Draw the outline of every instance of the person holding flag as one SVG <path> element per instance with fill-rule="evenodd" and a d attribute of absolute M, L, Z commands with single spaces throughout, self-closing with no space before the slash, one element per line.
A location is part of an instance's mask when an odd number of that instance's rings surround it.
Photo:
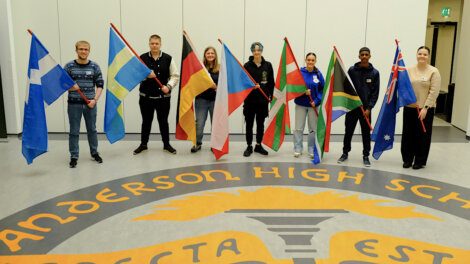
<path fill-rule="evenodd" d="M 307 87 L 305 94 L 294 99 L 295 105 L 295 127 L 293 135 L 294 137 L 294 157 L 298 157 L 302 154 L 303 148 L 303 134 L 307 117 L 309 130 L 308 151 L 310 158 L 314 157 L 315 136 L 318 116 L 318 113 L 316 109 L 321 103 L 323 89 L 325 82 L 324 78 L 320 70 L 315 66 L 317 59 L 316 54 L 312 52 L 308 52 L 305 58 L 306 67 L 302 67 L 300 71 Z"/>
<path fill-rule="evenodd" d="M 161 36 L 154 34 L 149 37 L 149 45 L 150 51 L 145 53 L 140 56 L 141 60 L 153 71 L 146 77 L 148 78 L 140 83 L 140 93 L 139 104 L 142 117 L 141 138 L 141 144 L 132 152 L 136 155 L 149 148 L 147 147 L 155 110 L 156 112 L 163 144 L 163 150 L 176 155 L 176 150 L 170 145 L 169 138 L 169 129 L 168 118 L 170 110 L 171 90 L 177 85 L 179 78 L 179 73 L 176 64 L 171 56 L 161 51 Z M 162 86 L 160 88 L 155 78 L 161 81 Z"/>
<path fill-rule="evenodd" d="M 29 165 L 33 163 L 34 159 L 48 151 L 48 134 L 45 107 L 53 103 L 65 92 L 74 86 L 78 87 L 67 72 L 56 62 L 49 52 L 32 31 L 28 29 L 27 31 L 31 34 L 31 41 L 28 66 L 26 95 L 24 107 L 22 141 L 22 146 L 21 150 L 24 157 Z M 79 91 L 84 98 L 83 92 Z"/>
<path fill-rule="evenodd" d="M 68 113 L 70 129 L 69 136 L 69 148 L 71 159 L 69 164 L 70 168 L 75 168 L 77 164 L 79 156 L 79 138 L 81 118 L 83 114 L 85 121 L 89 146 L 91 155 L 96 162 L 102 163 L 103 161 L 98 152 L 98 143 L 96 125 L 97 107 L 97 103 L 101 95 L 103 89 L 104 83 L 101 70 L 98 64 L 88 59 L 90 52 L 90 44 L 86 40 L 77 41 L 75 45 L 77 55 L 77 59 L 69 62 L 65 65 L 64 69 L 76 83 L 73 87 L 69 89 L 68 100 Z M 89 101 L 88 105 L 78 92 L 80 89 Z"/>
<path fill-rule="evenodd" d="M 357 108 L 348 112 L 345 119 L 345 133 L 343 143 L 343 153 L 337 162 L 341 163 L 348 159 L 348 154 L 351 149 L 351 141 L 357 122 L 359 121 L 361 128 L 363 147 L 363 162 L 366 167 L 370 167 L 371 165 L 369 158 L 371 147 L 371 129 L 368 120 L 371 120 L 371 111 L 378 99 L 380 83 L 380 77 L 378 72 L 369 61 L 371 57 L 370 49 L 366 47 L 362 47 L 359 51 L 359 56 L 360 62 L 355 63 L 348 71 L 348 74 L 363 104 L 363 108 Z"/>
<path fill-rule="evenodd" d="M 403 117 L 403 128 L 401 146 L 401 151 L 403 162 L 403 168 L 408 168 L 412 166 L 413 169 L 420 169 L 426 166 L 430 148 L 432 131 L 432 127 L 436 102 L 441 86 L 441 77 L 438 69 L 429 64 L 430 49 L 425 46 L 420 46 L 417 51 L 417 64 L 409 68 L 408 71 L 413 89 L 417 99 L 417 103 L 408 105 L 404 108 Z M 420 121 L 424 122 L 425 129 L 422 128 Z M 418 112 L 415 108 L 418 107 Z"/>
<path fill-rule="evenodd" d="M 252 142 L 253 140 L 253 127 L 255 119 L 257 128 L 256 137 L 256 144 L 254 151 L 262 155 L 268 155 L 268 152 L 261 146 L 264 134 L 264 122 L 269 112 L 269 105 L 275 86 L 273 69 L 272 64 L 268 61 L 266 61 L 262 55 L 263 49 L 263 45 L 259 42 L 253 42 L 250 48 L 253 55 L 249 57 L 249 61 L 245 63 L 244 67 L 252 77 L 256 83 L 255 89 L 253 89 L 244 101 L 243 109 L 243 113 L 245 117 L 246 127 L 246 139 L 247 147 L 243 154 L 245 157 L 249 157 L 253 152 Z"/>
<path fill-rule="evenodd" d="M 211 124 L 212 123 L 216 93 L 217 85 L 219 76 L 219 72 L 220 66 L 218 62 L 218 58 L 217 53 L 214 47 L 209 46 L 204 50 L 204 54 L 203 63 L 210 75 L 214 83 L 211 87 L 200 94 L 196 97 L 195 102 L 196 126 L 196 144 L 191 149 L 191 153 L 197 153 L 201 148 L 203 135 L 204 133 L 204 128 L 207 118 L 208 112 L 210 115 Z"/>

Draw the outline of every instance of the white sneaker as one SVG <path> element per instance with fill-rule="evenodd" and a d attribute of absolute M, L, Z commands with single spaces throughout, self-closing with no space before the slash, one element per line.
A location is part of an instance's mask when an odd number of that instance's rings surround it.
<path fill-rule="evenodd" d="M 301 154 L 301 153 L 298 152 L 294 152 L 294 157 L 297 158 L 302 155 Z"/>
<path fill-rule="evenodd" d="M 311 159 L 313 159 L 314 158 L 314 154 L 309 153 L 310 160 Z"/>

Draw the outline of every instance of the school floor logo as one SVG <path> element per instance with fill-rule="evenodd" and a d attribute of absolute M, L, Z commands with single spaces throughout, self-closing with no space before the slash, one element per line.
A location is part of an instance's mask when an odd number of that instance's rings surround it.
<path fill-rule="evenodd" d="M 412 176 L 381 171 L 330 165 L 314 166 L 303 163 L 231 163 L 188 167 L 154 172 L 114 180 L 68 193 L 36 205 L 0 220 L 0 263 L 79 263 L 83 264 L 102 263 L 123 264 L 127 263 L 178 264 L 182 263 L 279 264 L 338 264 L 406 263 L 457 264 L 470 263 L 469 237 L 470 233 L 470 190 L 459 186 Z M 147 246 L 130 248 L 109 252 L 82 254 L 47 254 L 53 249 L 94 225 L 146 205 L 145 213 L 135 213 L 130 221 L 134 228 L 151 226 L 148 237 L 140 238 L 148 242 Z M 160 234 L 159 239 L 152 240 L 151 231 Z M 123 228 L 109 226 L 110 230 L 127 231 Z M 82 241 L 92 245 L 94 240 Z M 107 235 L 114 233 L 103 231 Z"/>

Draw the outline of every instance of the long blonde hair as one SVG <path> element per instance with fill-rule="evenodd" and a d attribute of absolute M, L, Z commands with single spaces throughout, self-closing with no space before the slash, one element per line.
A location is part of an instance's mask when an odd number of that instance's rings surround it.
<path fill-rule="evenodd" d="M 218 62 L 218 57 L 217 52 L 215 48 L 211 46 L 209 46 L 204 50 L 203 57 L 203 63 L 206 68 L 209 72 L 216 73 L 219 71 L 220 66 Z M 208 50 L 210 50 L 211 48 L 214 52 L 215 56 L 214 62 L 213 60 L 213 65 L 208 61 L 207 60 L 205 55 Z"/>

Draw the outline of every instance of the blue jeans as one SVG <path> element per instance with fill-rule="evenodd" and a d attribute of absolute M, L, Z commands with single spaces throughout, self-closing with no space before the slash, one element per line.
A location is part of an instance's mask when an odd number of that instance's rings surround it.
<path fill-rule="evenodd" d="M 308 143 L 308 150 L 309 154 L 313 154 L 313 150 L 315 143 L 315 138 L 317 122 L 317 117 L 315 112 L 313 108 L 309 107 L 302 106 L 295 104 L 295 126 L 293 136 L 294 134 L 294 152 L 302 153 L 303 149 L 303 134 L 305 127 L 306 119 L 307 117 L 308 123 L 309 132 Z"/>
<path fill-rule="evenodd" d="M 212 124 L 213 113 L 214 109 L 214 105 L 215 101 L 202 98 L 196 98 L 195 101 L 196 123 L 196 141 L 198 145 L 201 145 L 204 132 L 204 127 L 207 119 L 208 113 L 209 111 L 211 123 Z"/>
<path fill-rule="evenodd" d="M 70 127 L 69 138 L 69 150 L 72 158 L 78 159 L 79 155 L 79 140 L 80 126 L 82 114 L 84 116 L 87 132 L 88 141 L 91 155 L 98 154 L 97 147 L 98 149 L 98 143 L 96 126 L 97 106 L 91 109 L 87 105 L 83 104 L 74 104 L 68 103 L 68 114 Z"/>

